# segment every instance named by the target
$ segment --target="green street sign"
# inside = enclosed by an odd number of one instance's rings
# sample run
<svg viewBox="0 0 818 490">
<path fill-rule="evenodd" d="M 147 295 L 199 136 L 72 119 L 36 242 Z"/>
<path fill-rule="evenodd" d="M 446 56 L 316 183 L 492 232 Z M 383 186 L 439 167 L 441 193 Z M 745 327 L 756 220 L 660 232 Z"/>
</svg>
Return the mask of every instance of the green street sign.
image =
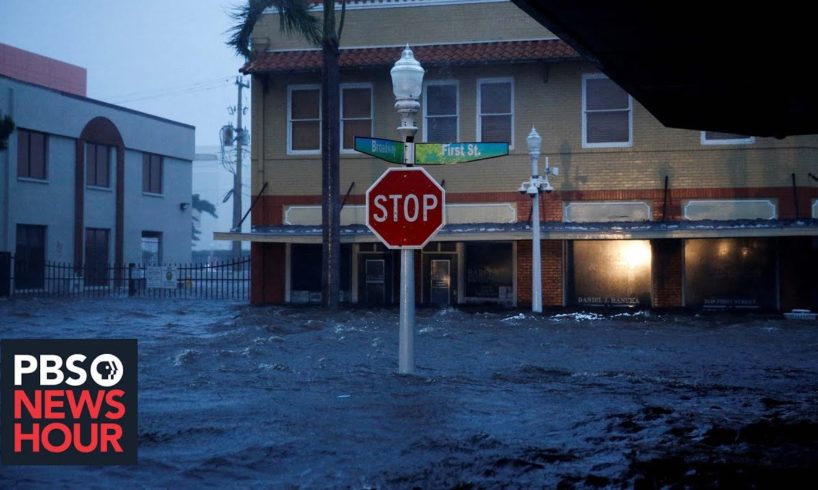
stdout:
<svg viewBox="0 0 818 490">
<path fill-rule="evenodd" d="M 422 143 L 415 144 L 415 164 L 436 165 L 452 164 L 475 161 L 504 156 L 508 155 L 508 143 L 450 143 L 444 144 Z"/>
<path fill-rule="evenodd" d="M 400 141 L 389 140 L 376 138 L 362 137 L 356 136 L 354 149 L 357 151 L 369 155 L 388 162 L 401 164 L 404 163 L 404 143 Z"/>
</svg>

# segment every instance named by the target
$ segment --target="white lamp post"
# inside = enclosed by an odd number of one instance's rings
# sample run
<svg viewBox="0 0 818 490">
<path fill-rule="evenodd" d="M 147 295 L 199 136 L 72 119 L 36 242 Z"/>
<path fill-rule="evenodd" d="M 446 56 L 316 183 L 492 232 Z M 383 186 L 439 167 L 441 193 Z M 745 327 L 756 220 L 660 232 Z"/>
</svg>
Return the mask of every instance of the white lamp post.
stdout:
<svg viewBox="0 0 818 490">
<path fill-rule="evenodd" d="M 390 72 L 392 80 L 393 90 L 396 100 L 395 106 L 401 118 L 400 125 L 397 129 L 405 145 L 404 164 L 410 168 L 415 163 L 414 137 L 417 131 L 416 115 L 420 108 L 419 98 L 421 94 L 423 77 L 425 72 L 407 44 L 400 59 L 396 62 Z M 399 328 L 399 374 L 410 374 L 414 372 L 415 289 L 414 278 L 414 249 L 401 249 L 401 274 Z"/>
<path fill-rule="evenodd" d="M 545 160 L 545 171 L 543 176 L 539 176 L 538 165 L 542 139 L 533 126 L 531 131 L 527 137 L 527 144 L 531 161 L 531 179 L 523 182 L 518 190 L 522 194 L 527 194 L 533 199 L 532 208 L 532 313 L 542 313 L 541 252 L 540 244 L 541 240 L 539 204 L 539 196 L 540 192 L 550 193 L 554 190 L 548 180 L 548 175 L 558 175 L 560 169 L 549 167 L 548 156 Z"/>
</svg>

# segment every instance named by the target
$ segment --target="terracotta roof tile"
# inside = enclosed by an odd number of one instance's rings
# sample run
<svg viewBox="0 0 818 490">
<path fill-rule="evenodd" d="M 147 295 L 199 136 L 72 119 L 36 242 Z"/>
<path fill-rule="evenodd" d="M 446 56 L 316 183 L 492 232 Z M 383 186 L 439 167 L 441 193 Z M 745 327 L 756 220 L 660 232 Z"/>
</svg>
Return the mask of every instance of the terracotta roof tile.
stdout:
<svg viewBox="0 0 818 490">
<path fill-rule="evenodd" d="M 533 41 L 509 41 L 461 44 L 431 45 L 412 47 L 416 58 L 425 66 L 444 65 L 470 65 L 500 62 L 509 63 L 570 60 L 580 57 L 569 45 L 560 40 L 535 40 Z M 277 51 L 261 53 L 242 67 L 241 72 L 246 73 L 318 71 L 322 68 L 322 54 L 320 50 Z M 378 47 L 376 48 L 349 48 L 341 50 L 340 63 L 341 68 L 359 67 L 391 66 L 400 56 L 403 47 Z"/>
</svg>

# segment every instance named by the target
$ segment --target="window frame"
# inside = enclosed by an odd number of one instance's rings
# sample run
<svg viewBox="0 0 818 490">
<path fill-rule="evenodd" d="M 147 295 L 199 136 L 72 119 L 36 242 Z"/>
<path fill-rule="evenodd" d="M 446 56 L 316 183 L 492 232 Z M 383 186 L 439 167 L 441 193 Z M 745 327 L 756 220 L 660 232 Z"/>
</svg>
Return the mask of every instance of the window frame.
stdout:
<svg viewBox="0 0 818 490">
<path fill-rule="evenodd" d="M 41 182 L 48 182 L 48 166 L 49 144 L 49 134 L 41 131 L 32 130 L 25 128 L 18 128 L 17 143 L 17 179 L 22 180 Z M 42 168 L 43 178 L 32 176 L 32 160 L 31 156 L 32 140 L 32 133 L 41 135 L 43 139 L 42 154 Z M 25 163 L 27 175 L 21 175 L 20 171 L 21 147 L 21 140 L 25 134 L 26 138 L 26 163 Z"/>
<path fill-rule="evenodd" d="M 111 162 L 116 159 L 112 157 L 113 146 L 102 143 L 98 143 L 91 141 L 85 141 L 84 167 L 85 175 L 85 185 L 90 188 L 109 191 L 112 190 L 112 185 Z M 107 167 L 106 171 L 107 181 L 107 185 L 101 185 L 96 182 L 96 177 L 98 173 L 97 155 L 99 154 L 98 149 L 99 147 L 105 148 L 107 156 Z M 88 168 L 89 148 L 94 148 L 94 183 L 90 183 L 88 177 Z"/>
<path fill-rule="evenodd" d="M 322 97 L 321 84 L 295 84 L 287 86 L 287 155 L 317 155 L 321 154 L 322 148 L 322 107 L 321 101 Z M 294 150 L 292 144 L 292 92 L 302 90 L 318 90 L 318 148 L 307 150 Z M 314 119 L 299 119 L 296 121 L 314 121 Z"/>
<path fill-rule="evenodd" d="M 753 144 L 757 141 L 754 136 L 743 136 L 742 138 L 724 139 L 707 139 L 706 135 L 708 131 L 700 131 L 700 144 L 705 146 L 714 145 L 746 145 Z"/>
<path fill-rule="evenodd" d="M 374 127 L 374 87 L 372 83 L 368 82 L 352 82 L 350 83 L 341 83 L 339 91 L 339 106 L 340 132 L 339 136 L 340 140 L 340 152 L 343 154 L 358 154 L 354 148 L 354 138 L 352 148 L 344 148 L 344 102 L 343 90 L 347 89 L 358 89 L 365 88 L 370 90 L 370 116 L 368 119 L 370 122 L 370 130 L 369 137 L 373 137 Z M 364 121 L 368 118 L 346 118 L 352 121 Z"/>
<path fill-rule="evenodd" d="M 143 154 L 143 165 L 142 169 L 143 173 L 142 177 L 142 193 L 154 196 L 163 196 L 164 180 L 164 158 L 162 155 L 145 152 Z M 151 170 L 154 157 L 158 159 L 159 169 L 159 189 L 157 192 L 151 188 L 153 172 Z"/>
<path fill-rule="evenodd" d="M 618 109 L 592 110 L 591 113 L 598 112 L 622 112 L 627 110 L 628 114 L 628 140 L 625 142 L 608 142 L 588 143 L 588 127 L 587 115 L 589 112 L 587 108 L 587 92 L 588 80 L 608 79 L 615 84 L 617 83 L 602 73 L 587 73 L 582 75 L 581 102 L 581 138 L 582 148 L 624 148 L 633 146 L 633 99 L 629 93 L 625 92 L 628 99 L 628 105 L 627 109 Z"/>
<path fill-rule="evenodd" d="M 142 230 L 140 238 L 140 249 L 141 261 L 143 265 L 163 265 L 163 233 L 159 231 Z M 145 251 L 144 247 L 145 243 L 145 239 L 156 239 L 157 241 L 156 263 L 152 264 L 146 263 L 144 259 L 145 255 Z"/>
<path fill-rule="evenodd" d="M 428 129 L 429 125 L 427 121 L 429 117 L 427 110 L 427 106 L 428 94 L 427 87 L 432 86 L 455 86 L 455 113 L 452 115 L 447 115 L 443 116 L 439 115 L 431 116 L 432 118 L 439 117 L 455 117 L 456 129 L 455 142 L 460 140 L 460 92 L 459 81 L 455 79 L 443 79 L 441 80 L 432 80 L 424 81 L 423 87 L 422 108 L 422 119 L 423 123 L 422 134 L 422 138 L 423 142 L 428 142 Z"/>
<path fill-rule="evenodd" d="M 493 77 L 489 78 L 478 78 L 476 82 L 476 106 L 475 110 L 476 116 L 476 142 L 482 142 L 482 115 L 481 109 L 482 95 L 482 85 L 493 83 L 510 83 L 510 133 L 509 150 L 513 150 L 515 146 L 514 144 L 515 136 L 515 86 L 513 77 Z M 489 115 L 505 115 L 501 113 L 486 114 Z"/>
</svg>

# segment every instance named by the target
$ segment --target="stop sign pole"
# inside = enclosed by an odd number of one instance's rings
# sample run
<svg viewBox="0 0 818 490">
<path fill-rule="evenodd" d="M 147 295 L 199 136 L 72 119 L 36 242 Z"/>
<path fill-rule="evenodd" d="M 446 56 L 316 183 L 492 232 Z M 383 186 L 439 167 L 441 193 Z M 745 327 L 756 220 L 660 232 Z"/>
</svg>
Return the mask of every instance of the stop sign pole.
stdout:
<svg viewBox="0 0 818 490">
<path fill-rule="evenodd" d="M 415 117 L 420 107 L 419 99 L 422 89 L 422 82 L 425 71 L 414 57 L 408 44 L 390 71 L 393 87 L 393 92 L 396 98 L 395 108 L 402 118 L 398 131 L 405 143 L 404 164 L 408 167 L 414 166 L 415 158 L 414 137 L 417 131 Z M 414 258 L 414 249 L 401 249 L 401 271 L 399 321 L 399 374 L 413 374 L 415 367 L 414 353 L 415 309 Z"/>
</svg>

